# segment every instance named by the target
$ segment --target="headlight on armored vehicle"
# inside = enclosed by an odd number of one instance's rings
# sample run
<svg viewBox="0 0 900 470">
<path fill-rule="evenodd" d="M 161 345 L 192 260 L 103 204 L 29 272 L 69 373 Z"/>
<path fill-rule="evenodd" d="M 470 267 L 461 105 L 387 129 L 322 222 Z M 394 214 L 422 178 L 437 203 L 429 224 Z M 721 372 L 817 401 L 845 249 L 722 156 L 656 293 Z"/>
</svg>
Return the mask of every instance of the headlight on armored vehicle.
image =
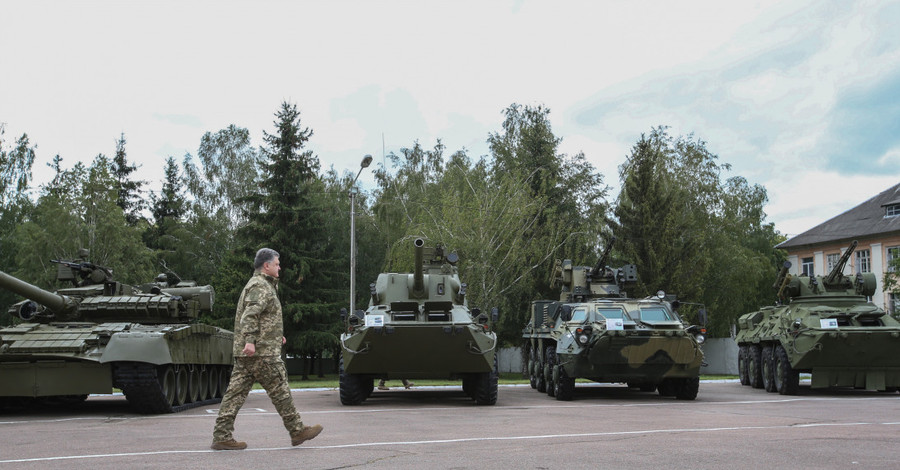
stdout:
<svg viewBox="0 0 900 470">
<path fill-rule="evenodd" d="M 700 344 L 702 344 L 705 342 L 705 338 L 706 339 L 704 334 L 697 334 L 695 337 L 696 341 Z"/>
<path fill-rule="evenodd" d="M 585 328 L 576 328 L 576 338 L 579 344 L 583 346 L 588 344 L 592 333 L 592 328 L 589 327 Z"/>
</svg>

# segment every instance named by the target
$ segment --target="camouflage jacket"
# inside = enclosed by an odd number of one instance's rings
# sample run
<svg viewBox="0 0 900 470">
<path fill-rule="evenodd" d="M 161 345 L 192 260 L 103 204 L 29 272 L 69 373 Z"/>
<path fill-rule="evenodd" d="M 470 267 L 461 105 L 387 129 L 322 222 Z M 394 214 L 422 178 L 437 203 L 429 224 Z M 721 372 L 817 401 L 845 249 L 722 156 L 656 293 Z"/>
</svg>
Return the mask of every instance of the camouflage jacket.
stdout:
<svg viewBox="0 0 900 470">
<path fill-rule="evenodd" d="M 283 330 L 282 308 L 276 292 L 277 279 L 256 271 L 241 293 L 236 310 L 233 353 L 237 357 L 245 356 L 242 351 L 246 343 L 255 343 L 256 351 L 255 356 L 277 356 L 281 354 Z"/>
</svg>

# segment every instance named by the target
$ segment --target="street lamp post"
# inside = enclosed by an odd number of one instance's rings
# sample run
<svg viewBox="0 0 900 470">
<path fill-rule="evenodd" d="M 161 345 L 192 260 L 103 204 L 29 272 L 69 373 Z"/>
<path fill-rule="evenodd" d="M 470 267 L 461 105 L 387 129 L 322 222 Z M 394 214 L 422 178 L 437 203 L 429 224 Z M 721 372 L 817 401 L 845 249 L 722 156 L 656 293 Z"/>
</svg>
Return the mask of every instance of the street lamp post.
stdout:
<svg viewBox="0 0 900 470">
<path fill-rule="evenodd" d="M 355 185 L 363 169 L 367 168 L 372 163 L 372 156 L 367 154 L 361 162 L 359 171 L 351 184 L 349 193 L 351 206 L 350 243 L 350 308 L 349 312 L 352 316 L 355 311 L 355 296 L 356 252 L 355 227 L 355 198 L 358 191 Z"/>
</svg>

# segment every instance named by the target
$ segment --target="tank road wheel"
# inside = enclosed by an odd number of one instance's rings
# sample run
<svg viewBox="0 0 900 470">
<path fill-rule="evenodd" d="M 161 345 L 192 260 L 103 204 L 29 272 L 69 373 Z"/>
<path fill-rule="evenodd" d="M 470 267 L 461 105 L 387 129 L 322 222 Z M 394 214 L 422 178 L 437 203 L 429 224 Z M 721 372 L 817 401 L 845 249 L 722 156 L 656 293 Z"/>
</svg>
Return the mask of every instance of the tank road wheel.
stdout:
<svg viewBox="0 0 900 470">
<path fill-rule="evenodd" d="M 230 376 L 231 366 L 221 365 L 223 366 L 218 366 L 218 393 L 217 397 L 220 398 L 224 397 L 224 395 L 228 387 L 230 380 Z"/>
<path fill-rule="evenodd" d="M 496 403 L 498 394 L 498 358 L 495 352 L 492 371 L 478 374 L 473 391 L 476 405 L 493 405 Z"/>
<path fill-rule="evenodd" d="M 166 404 L 170 406 L 174 405 L 177 392 L 177 384 L 176 375 L 172 365 L 167 365 L 163 366 L 160 366 L 158 374 L 158 379 L 163 396 Z"/>
<path fill-rule="evenodd" d="M 670 378 L 665 378 L 658 384 L 657 389 L 660 396 L 667 397 L 675 396 L 678 391 L 678 385 L 676 379 Z"/>
<path fill-rule="evenodd" d="M 772 345 L 767 345 L 762 348 L 761 354 L 762 374 L 763 388 L 768 392 L 775 392 L 776 390 L 774 380 L 774 354 Z"/>
<path fill-rule="evenodd" d="M 208 395 L 210 399 L 215 399 L 220 397 L 219 392 L 219 367 L 214 365 L 207 367 L 207 383 Z"/>
<path fill-rule="evenodd" d="M 544 371 L 546 386 L 546 392 L 548 396 L 555 397 L 556 387 L 553 380 L 553 368 L 556 363 L 556 345 L 547 346 L 545 357 L 548 360 L 544 367 Z"/>
<path fill-rule="evenodd" d="M 741 385 L 745 385 L 745 386 L 750 384 L 750 377 L 748 365 L 748 359 L 749 349 L 747 345 L 743 345 L 739 347 L 738 360 L 738 365 L 740 381 Z"/>
<path fill-rule="evenodd" d="M 175 385 L 175 400 L 173 404 L 175 406 L 180 406 L 186 404 L 188 399 L 189 377 L 187 367 L 180 366 L 176 368 L 175 374 L 176 378 Z"/>
<path fill-rule="evenodd" d="M 699 388 L 699 377 L 694 378 L 685 378 L 679 379 L 676 383 L 675 397 L 679 400 L 694 400 L 698 394 Z"/>
<path fill-rule="evenodd" d="M 211 398 L 209 395 L 209 371 L 205 366 L 197 365 L 195 366 L 198 370 L 199 380 L 199 397 L 198 401 L 203 401 Z"/>
<path fill-rule="evenodd" d="M 340 400 L 343 405 L 357 405 L 362 403 L 368 397 L 367 393 L 371 393 L 366 387 L 366 381 L 357 375 L 344 373 L 343 357 L 341 356 L 339 368 L 339 392 Z"/>
<path fill-rule="evenodd" d="M 197 365 L 184 366 L 188 367 L 187 372 L 189 378 L 188 383 L 188 393 L 186 399 L 188 403 L 193 403 L 199 401 L 201 398 L 201 383 L 199 366 Z"/>
<path fill-rule="evenodd" d="M 747 362 L 748 366 L 749 380 L 751 388 L 763 388 L 762 369 L 762 354 L 759 346 L 755 345 L 748 346 L 748 360 Z"/>
<path fill-rule="evenodd" d="M 799 388 L 799 373 L 792 368 L 786 351 L 780 343 L 775 349 L 775 353 L 774 380 L 776 389 L 780 395 L 797 395 Z"/>
</svg>

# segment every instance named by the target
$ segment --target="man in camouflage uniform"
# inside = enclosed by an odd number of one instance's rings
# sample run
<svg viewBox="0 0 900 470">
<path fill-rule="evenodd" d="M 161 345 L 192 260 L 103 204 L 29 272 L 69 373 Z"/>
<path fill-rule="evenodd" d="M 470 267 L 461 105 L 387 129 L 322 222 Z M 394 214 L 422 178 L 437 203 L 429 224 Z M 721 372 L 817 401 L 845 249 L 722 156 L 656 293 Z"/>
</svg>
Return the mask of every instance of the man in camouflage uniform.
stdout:
<svg viewBox="0 0 900 470">
<path fill-rule="evenodd" d="M 213 434 L 212 450 L 241 450 L 247 447 L 245 442 L 235 441 L 232 434 L 236 417 L 254 383 L 259 382 L 268 394 L 291 436 L 291 443 L 295 446 L 315 437 L 322 431 L 322 425 L 304 426 L 300 416 L 293 403 L 285 366 L 281 358 L 281 349 L 284 344 L 282 310 L 276 291 L 280 268 L 279 254 L 272 249 L 262 248 L 257 252 L 254 263 L 255 272 L 241 293 L 236 310 L 233 353 L 234 365 L 229 385 L 221 403 Z"/>
</svg>

